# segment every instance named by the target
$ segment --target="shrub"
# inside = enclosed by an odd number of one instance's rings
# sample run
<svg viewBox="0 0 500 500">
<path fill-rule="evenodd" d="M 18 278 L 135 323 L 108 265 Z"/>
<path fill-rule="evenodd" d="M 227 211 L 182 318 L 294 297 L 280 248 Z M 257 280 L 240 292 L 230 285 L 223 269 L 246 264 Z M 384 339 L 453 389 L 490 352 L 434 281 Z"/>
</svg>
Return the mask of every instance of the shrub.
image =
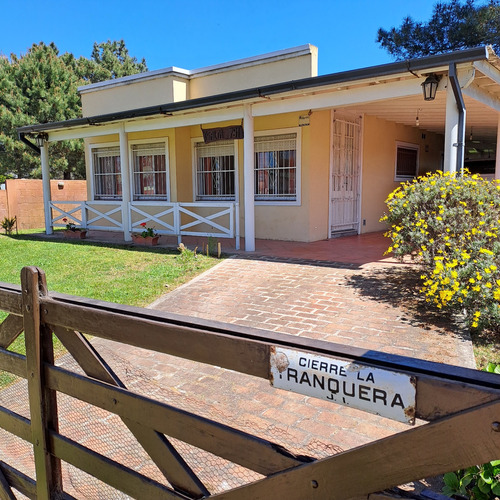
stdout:
<svg viewBox="0 0 500 500">
<path fill-rule="evenodd" d="M 11 218 L 5 217 L 1 223 L 0 225 L 4 230 L 6 234 L 11 235 L 13 230 L 17 223 L 17 221 L 16 217 Z"/>
<path fill-rule="evenodd" d="M 500 245 L 498 238 L 500 223 L 500 181 L 487 181 L 476 175 L 465 174 L 461 176 L 450 173 L 436 172 L 403 184 L 387 198 L 388 213 L 380 220 L 389 222 L 390 230 L 385 234 L 392 239 L 392 244 L 388 251 L 399 257 L 410 254 L 419 259 L 423 266 L 421 293 L 425 294 L 426 300 L 439 308 L 446 308 L 455 312 L 463 312 L 469 325 L 473 328 L 491 327 L 498 328 L 500 324 Z"/>
</svg>

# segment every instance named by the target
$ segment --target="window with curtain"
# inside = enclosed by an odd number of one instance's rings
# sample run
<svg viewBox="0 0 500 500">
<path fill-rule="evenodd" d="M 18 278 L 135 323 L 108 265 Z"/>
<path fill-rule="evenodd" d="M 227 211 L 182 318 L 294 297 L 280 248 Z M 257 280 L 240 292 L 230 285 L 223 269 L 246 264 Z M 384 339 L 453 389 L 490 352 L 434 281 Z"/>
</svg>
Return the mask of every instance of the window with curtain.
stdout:
<svg viewBox="0 0 500 500">
<path fill-rule="evenodd" d="M 397 143 L 396 164 L 395 180 L 407 180 L 412 179 L 418 175 L 418 165 L 419 149 L 418 145 L 415 145 L 403 143 Z"/>
<path fill-rule="evenodd" d="M 158 143 L 136 144 L 132 146 L 133 176 L 133 191 L 135 200 L 157 200 L 155 199 L 167 200 L 168 196 L 167 185 L 167 167 L 165 142 Z"/>
<path fill-rule="evenodd" d="M 117 145 L 116 147 L 101 147 L 92 149 L 92 158 L 94 182 L 94 196 L 96 200 L 122 200 L 122 184 L 120 158 L 120 150 Z"/>
<path fill-rule="evenodd" d="M 255 156 L 255 201 L 297 201 L 297 133 L 285 134 L 256 137 L 254 146 Z"/>
<path fill-rule="evenodd" d="M 207 144 L 199 142 L 195 144 L 196 171 L 196 196 L 197 200 L 235 200 L 235 170 L 234 141 L 218 141 L 218 142 Z"/>
</svg>

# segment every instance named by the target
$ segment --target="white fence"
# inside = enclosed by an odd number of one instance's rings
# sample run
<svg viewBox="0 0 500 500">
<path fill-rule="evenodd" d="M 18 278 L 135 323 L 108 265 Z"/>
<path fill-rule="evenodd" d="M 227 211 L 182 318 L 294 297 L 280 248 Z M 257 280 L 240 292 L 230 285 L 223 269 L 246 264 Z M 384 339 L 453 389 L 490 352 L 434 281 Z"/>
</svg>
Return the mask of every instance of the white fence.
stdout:
<svg viewBox="0 0 500 500">
<path fill-rule="evenodd" d="M 170 235 L 177 236 L 180 242 L 181 236 L 199 236 L 223 238 L 235 238 L 237 250 L 239 247 L 239 203 L 217 202 L 179 203 L 165 203 L 142 201 L 127 203 L 129 227 L 126 229 L 130 232 L 139 232 L 143 230 L 143 226 L 152 227 L 159 235 Z M 123 202 L 117 201 L 52 201 L 50 204 L 52 227 L 65 227 L 68 222 L 87 229 L 113 231 L 125 231 L 123 223 Z"/>
</svg>

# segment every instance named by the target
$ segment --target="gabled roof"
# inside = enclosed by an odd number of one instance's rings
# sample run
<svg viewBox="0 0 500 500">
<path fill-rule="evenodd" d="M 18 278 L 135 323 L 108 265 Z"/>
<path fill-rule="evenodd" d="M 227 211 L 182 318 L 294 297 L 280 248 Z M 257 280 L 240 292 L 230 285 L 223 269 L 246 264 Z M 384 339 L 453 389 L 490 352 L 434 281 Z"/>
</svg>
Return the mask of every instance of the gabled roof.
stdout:
<svg viewBox="0 0 500 500">
<path fill-rule="evenodd" d="M 102 124 L 157 115 L 165 115 L 214 106 L 227 105 L 233 103 L 262 101 L 266 98 L 282 94 L 287 95 L 312 93 L 318 91 L 338 88 L 348 85 L 362 84 L 363 82 L 402 78 L 412 76 L 419 76 L 426 72 L 447 71 L 449 64 L 473 63 L 479 61 L 487 61 L 500 70 L 500 64 L 499 60 L 490 47 L 483 46 L 454 52 L 364 68 L 295 80 L 269 85 L 193 99 L 100 115 L 57 122 L 29 125 L 18 128 L 18 133 L 23 135 L 33 133 L 47 132 L 77 127 L 82 127 Z"/>
</svg>

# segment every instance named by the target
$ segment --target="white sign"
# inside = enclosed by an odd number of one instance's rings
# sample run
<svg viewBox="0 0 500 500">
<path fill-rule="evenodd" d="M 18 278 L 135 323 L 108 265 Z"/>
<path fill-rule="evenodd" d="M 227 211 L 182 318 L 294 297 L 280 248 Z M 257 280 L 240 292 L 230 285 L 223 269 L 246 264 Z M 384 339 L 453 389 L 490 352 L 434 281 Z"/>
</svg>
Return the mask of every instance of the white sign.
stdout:
<svg viewBox="0 0 500 500">
<path fill-rule="evenodd" d="M 271 385 L 278 388 L 352 407 L 395 420 L 413 425 L 415 421 L 415 407 L 416 393 L 415 378 L 408 375 L 348 361 L 281 348 L 272 347 L 270 361 Z"/>
</svg>

